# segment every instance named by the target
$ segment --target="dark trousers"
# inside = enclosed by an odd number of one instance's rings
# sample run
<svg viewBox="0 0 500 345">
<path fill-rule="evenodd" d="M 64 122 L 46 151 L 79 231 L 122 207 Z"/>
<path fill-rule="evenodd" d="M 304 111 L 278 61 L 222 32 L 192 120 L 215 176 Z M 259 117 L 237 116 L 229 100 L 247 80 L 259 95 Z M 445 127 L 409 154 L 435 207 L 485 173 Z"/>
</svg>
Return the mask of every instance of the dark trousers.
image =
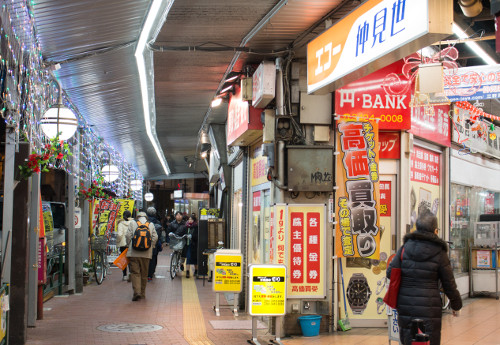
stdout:
<svg viewBox="0 0 500 345">
<path fill-rule="evenodd" d="M 156 269 L 158 256 L 157 252 L 155 255 L 155 249 L 153 252 L 152 258 L 149 263 L 148 276 L 149 278 L 153 278 Z"/>
<path fill-rule="evenodd" d="M 124 247 L 120 247 L 120 252 L 121 254 L 124 250 L 128 248 L 127 246 L 122 246 Z M 122 271 L 123 273 L 124 278 L 127 274 L 127 267 L 125 267 L 126 268 Z"/>
</svg>

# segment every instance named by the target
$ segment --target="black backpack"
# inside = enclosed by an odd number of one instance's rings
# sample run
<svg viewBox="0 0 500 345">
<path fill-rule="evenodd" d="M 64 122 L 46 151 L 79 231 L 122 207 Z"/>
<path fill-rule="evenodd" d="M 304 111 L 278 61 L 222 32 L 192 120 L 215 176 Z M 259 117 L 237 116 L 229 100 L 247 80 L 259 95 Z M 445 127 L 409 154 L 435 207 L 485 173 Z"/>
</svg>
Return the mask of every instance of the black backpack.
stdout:
<svg viewBox="0 0 500 345">
<path fill-rule="evenodd" d="M 132 249 L 139 251 L 146 251 L 150 249 L 152 240 L 151 235 L 149 228 L 149 221 L 143 224 L 139 221 L 136 222 L 138 226 L 134 233 L 132 240 Z"/>
</svg>

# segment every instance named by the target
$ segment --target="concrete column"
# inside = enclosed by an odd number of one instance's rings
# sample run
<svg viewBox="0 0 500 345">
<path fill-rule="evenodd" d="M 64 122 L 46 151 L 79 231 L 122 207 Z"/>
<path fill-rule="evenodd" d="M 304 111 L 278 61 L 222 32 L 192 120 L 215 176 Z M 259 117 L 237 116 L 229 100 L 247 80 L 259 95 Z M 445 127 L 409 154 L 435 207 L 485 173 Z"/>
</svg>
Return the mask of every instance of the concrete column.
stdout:
<svg viewBox="0 0 500 345">
<path fill-rule="evenodd" d="M 3 263 L 1 281 L 3 283 L 10 283 L 11 262 L 12 228 L 13 207 L 14 187 L 14 178 L 15 156 L 16 147 L 15 136 L 15 130 L 11 127 L 6 127 L 5 159 L 4 184 L 4 193 L 2 231 L 2 245 L 1 247 Z"/>
<path fill-rule="evenodd" d="M 30 179 L 29 215 L 29 225 L 28 242 L 29 246 L 28 283 L 28 327 L 35 327 L 35 322 L 37 318 L 38 279 L 38 262 L 39 222 L 38 216 L 39 212 L 40 182 L 40 174 L 34 174 Z"/>
<path fill-rule="evenodd" d="M 9 327 L 9 344 L 25 344 L 27 336 L 28 292 L 28 243 L 29 221 L 29 185 L 28 180 L 20 180 L 15 189 L 13 201 L 13 218 L 15 222 L 12 226 L 12 245 L 11 264 L 15 269 L 11 270 L 10 285 L 10 304 Z M 15 157 L 15 166 L 22 165 L 29 154 L 29 143 L 20 143 L 19 152 Z"/>
<path fill-rule="evenodd" d="M 83 235 L 84 229 L 82 220 L 85 219 L 82 206 L 87 202 L 82 199 L 75 196 L 76 200 L 79 206 L 82 210 L 81 219 L 80 218 L 81 225 L 79 229 L 75 228 L 75 293 L 83 293 L 83 247 L 84 240 Z M 75 146 L 73 154 L 73 166 L 72 171 L 79 172 L 80 170 L 80 153 L 83 151 L 80 145 L 81 140 L 78 139 L 79 145 Z M 79 173 L 74 184 L 75 188 L 79 188 L 80 175 Z M 81 131 L 78 131 L 75 135 L 81 138 Z M 74 194 L 76 194 L 76 190 L 74 189 Z"/>
<path fill-rule="evenodd" d="M 76 283 L 75 274 L 76 250 L 76 242 L 74 220 L 75 198 L 75 180 L 76 180 L 72 174 L 67 174 L 67 197 L 66 220 L 66 265 L 65 265 L 67 281 L 67 291 L 70 293 L 74 293 Z"/>
</svg>

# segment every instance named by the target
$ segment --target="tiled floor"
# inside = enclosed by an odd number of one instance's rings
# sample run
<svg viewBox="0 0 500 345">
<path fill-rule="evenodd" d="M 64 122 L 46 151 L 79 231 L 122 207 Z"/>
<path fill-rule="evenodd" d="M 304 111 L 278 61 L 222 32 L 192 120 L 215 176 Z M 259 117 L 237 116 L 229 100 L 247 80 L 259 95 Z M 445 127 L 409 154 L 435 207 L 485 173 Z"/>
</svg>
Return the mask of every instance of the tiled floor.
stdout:
<svg viewBox="0 0 500 345">
<path fill-rule="evenodd" d="M 37 327 L 28 330 L 28 344 L 73 345 L 100 344 L 104 345 L 155 344 L 204 344 L 227 345 L 246 344 L 251 335 L 250 330 L 216 330 L 210 325 L 209 320 L 235 320 L 228 309 L 221 309 L 221 317 L 216 318 L 212 309 L 215 298 L 210 285 L 203 286 L 201 280 L 182 280 L 178 278 L 171 280 L 168 271 L 168 254 L 165 250 L 160 257 L 157 272 L 158 277 L 149 284 L 146 292 L 147 298 L 138 302 L 131 302 L 132 292 L 131 284 L 121 280 L 121 271 L 115 268 L 101 286 L 94 284 L 86 286 L 82 295 L 74 295 L 67 298 L 54 298 L 45 303 L 44 320 L 37 321 Z M 450 314 L 445 315 L 443 321 L 442 344 L 446 345 L 479 344 L 483 345 L 500 344 L 500 302 L 493 299 L 478 299 L 464 307 L 460 318 L 453 318 Z M 350 331 L 310 338 L 296 337 L 284 339 L 283 343 L 287 345 L 310 344 L 365 344 L 369 345 L 388 344 L 387 329 L 354 329 Z M 97 330 L 98 326 L 117 323 L 153 324 L 163 326 L 162 330 L 146 333 L 110 333 Z M 262 344 L 268 344 L 269 336 L 267 329 L 258 331 Z M 239 319 L 249 318 L 240 315 Z"/>
</svg>

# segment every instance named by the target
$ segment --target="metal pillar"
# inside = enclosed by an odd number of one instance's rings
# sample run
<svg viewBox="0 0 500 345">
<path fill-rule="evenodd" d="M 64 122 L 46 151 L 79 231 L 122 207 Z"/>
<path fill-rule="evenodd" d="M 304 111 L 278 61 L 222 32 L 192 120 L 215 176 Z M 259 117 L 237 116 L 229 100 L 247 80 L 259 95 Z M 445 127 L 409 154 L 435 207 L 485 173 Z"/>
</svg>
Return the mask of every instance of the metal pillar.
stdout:
<svg viewBox="0 0 500 345">
<path fill-rule="evenodd" d="M 12 217 L 16 220 L 14 228 L 12 232 L 12 244 L 11 263 L 15 270 L 11 270 L 10 285 L 10 304 L 9 327 L 9 344 L 25 344 L 27 339 L 28 283 L 27 285 L 28 269 L 28 243 L 29 221 L 29 211 L 28 207 L 29 197 L 29 184 L 27 180 L 20 180 L 16 187 L 13 202 L 13 212 Z M 29 154 L 29 143 L 20 143 L 19 152 L 15 157 L 15 166 L 22 165 Z"/>
<path fill-rule="evenodd" d="M 75 177 L 71 174 L 67 174 L 67 197 L 66 220 L 66 259 L 67 287 L 67 291 L 70 293 L 74 293 L 76 283 L 75 278 L 75 263 L 76 259 L 75 232 L 74 220 L 75 198 Z"/>
<path fill-rule="evenodd" d="M 38 279 L 38 267 L 39 225 L 39 220 L 38 216 L 39 212 L 40 182 L 40 174 L 34 174 L 30 179 L 29 215 L 29 225 L 28 242 L 29 248 L 28 255 L 29 253 L 28 290 L 28 319 L 27 323 L 28 327 L 35 327 L 35 322 L 37 318 Z"/>
<path fill-rule="evenodd" d="M 84 229 L 85 229 L 80 219 L 80 228 L 74 229 L 75 233 L 75 241 L 74 239 L 75 247 L 75 267 L 75 293 L 83 293 L 83 243 L 84 239 L 82 234 Z M 82 140 L 78 140 L 79 144 L 75 145 L 73 157 L 73 167 L 72 171 L 79 172 L 81 147 L 80 146 L 81 141 Z M 79 176 L 78 174 L 74 182 L 73 195 L 76 200 L 73 203 L 74 206 L 77 199 L 79 207 L 81 207 L 83 203 L 87 203 L 82 198 L 76 199 L 75 193 L 76 193 L 76 187 L 78 186 Z M 81 138 L 81 130 L 74 135 L 79 139 Z M 75 226 L 74 217 L 74 208 L 73 213 L 71 217 L 73 226 Z"/>
<path fill-rule="evenodd" d="M 12 231 L 13 209 L 14 183 L 14 169 L 15 165 L 16 137 L 14 129 L 11 127 L 6 127 L 5 159 L 4 184 L 4 193 L 2 231 L 2 244 L 1 248 L 2 254 L 2 270 L 1 283 L 10 283 L 11 269 L 11 257 Z M 9 241 L 6 239 L 10 237 Z"/>
</svg>

